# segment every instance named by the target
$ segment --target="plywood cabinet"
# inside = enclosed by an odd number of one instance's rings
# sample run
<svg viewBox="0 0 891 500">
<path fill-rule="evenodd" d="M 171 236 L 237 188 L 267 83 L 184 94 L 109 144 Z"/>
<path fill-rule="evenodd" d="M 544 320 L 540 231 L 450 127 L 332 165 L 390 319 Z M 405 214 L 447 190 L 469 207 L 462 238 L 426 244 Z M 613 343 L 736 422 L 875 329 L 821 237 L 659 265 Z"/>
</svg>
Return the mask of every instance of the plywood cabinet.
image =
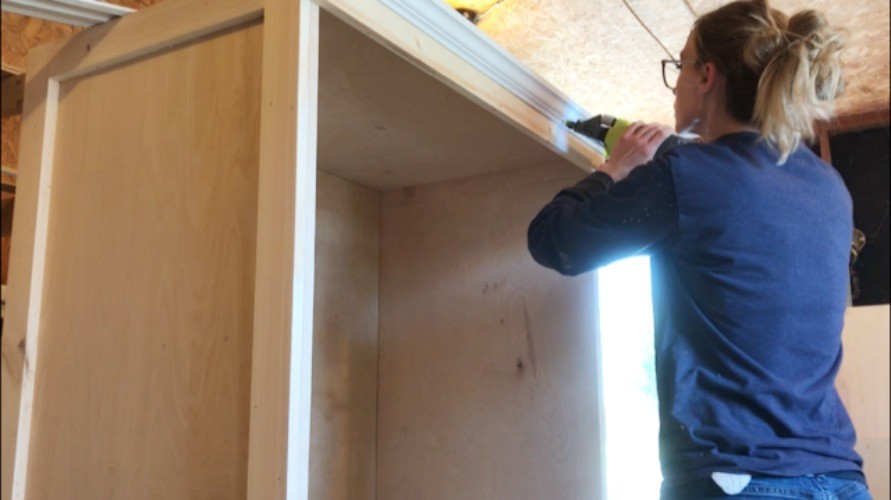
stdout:
<svg viewBox="0 0 891 500">
<path fill-rule="evenodd" d="M 593 280 L 569 280 L 536 266 L 525 250 L 525 226 L 544 201 L 602 161 L 598 150 L 562 129 L 560 121 L 584 113 L 489 42 L 446 6 L 364 1 L 171 0 L 36 52 L 29 61 L 8 318 L 3 339 L 3 498 L 555 498 L 597 498 L 601 484 Z"/>
</svg>

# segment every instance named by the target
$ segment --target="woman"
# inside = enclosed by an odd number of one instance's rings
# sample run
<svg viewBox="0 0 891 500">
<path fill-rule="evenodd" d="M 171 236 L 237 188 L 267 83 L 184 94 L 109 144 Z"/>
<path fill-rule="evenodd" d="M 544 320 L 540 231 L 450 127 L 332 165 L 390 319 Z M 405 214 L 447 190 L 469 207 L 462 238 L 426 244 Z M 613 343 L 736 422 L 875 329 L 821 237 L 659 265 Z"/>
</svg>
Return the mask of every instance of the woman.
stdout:
<svg viewBox="0 0 891 500">
<path fill-rule="evenodd" d="M 841 91 L 840 38 L 816 11 L 803 11 L 789 18 L 760 0 L 733 2 L 698 19 L 678 60 L 662 63 L 679 69 L 675 91 L 676 130 L 699 134 L 701 142 L 681 145 L 652 160 L 655 149 L 670 133 L 665 127 L 635 123 L 627 130 L 601 168 L 575 186 L 562 191 L 539 214 L 529 227 L 529 248 L 536 261 L 567 275 L 579 274 L 621 257 L 644 253 L 652 255 L 656 365 L 660 414 L 660 451 L 663 473 L 662 499 L 759 498 L 870 498 L 862 471 L 862 460 L 854 450 L 855 431 L 833 385 L 841 359 L 841 340 L 852 229 L 852 201 L 838 173 L 799 143 L 814 137 L 813 121 L 831 117 L 833 101 Z"/>
</svg>

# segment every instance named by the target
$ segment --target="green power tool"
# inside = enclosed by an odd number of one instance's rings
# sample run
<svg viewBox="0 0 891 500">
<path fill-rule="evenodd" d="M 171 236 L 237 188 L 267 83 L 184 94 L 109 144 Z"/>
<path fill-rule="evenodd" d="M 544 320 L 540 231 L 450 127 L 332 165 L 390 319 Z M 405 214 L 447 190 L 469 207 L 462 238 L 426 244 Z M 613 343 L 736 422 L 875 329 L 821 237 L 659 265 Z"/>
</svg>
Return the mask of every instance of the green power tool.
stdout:
<svg viewBox="0 0 891 500">
<path fill-rule="evenodd" d="M 571 121 L 566 121 L 566 126 L 572 130 L 593 139 L 604 146 L 608 157 L 609 156 L 619 138 L 632 123 L 606 114 L 601 114 L 585 120 Z M 659 157 L 666 151 L 682 143 L 689 142 L 689 139 L 684 139 L 676 135 L 671 135 L 660 145 L 653 157 Z"/>
</svg>

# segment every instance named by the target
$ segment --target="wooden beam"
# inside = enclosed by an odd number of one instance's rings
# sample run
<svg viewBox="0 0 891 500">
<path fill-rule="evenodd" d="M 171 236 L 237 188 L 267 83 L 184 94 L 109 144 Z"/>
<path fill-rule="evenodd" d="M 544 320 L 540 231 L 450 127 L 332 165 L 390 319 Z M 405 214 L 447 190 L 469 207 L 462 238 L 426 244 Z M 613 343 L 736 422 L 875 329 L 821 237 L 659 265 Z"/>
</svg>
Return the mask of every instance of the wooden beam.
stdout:
<svg viewBox="0 0 891 500">
<path fill-rule="evenodd" d="M 21 75 L 25 73 L 24 69 L 4 61 L 2 64 L 2 74 L 3 78 L 10 76 Z"/>
<path fill-rule="evenodd" d="M 17 75 L 4 76 L 0 82 L 0 116 L 6 117 L 22 113 L 22 109 L 24 92 L 24 83 L 25 77 L 22 73 Z"/>
<path fill-rule="evenodd" d="M 828 122 L 817 123 L 816 130 L 818 135 L 821 157 L 826 162 L 831 164 L 831 157 L 830 136 L 840 134 L 884 126 L 888 126 L 891 121 L 891 107 L 885 107 L 877 109 L 864 111 L 853 114 L 839 116 Z"/>
<path fill-rule="evenodd" d="M 821 157 L 827 163 L 831 164 L 831 160 L 830 141 L 828 130 L 824 129 L 820 131 L 819 138 Z"/>
<path fill-rule="evenodd" d="M 817 126 L 818 131 L 825 131 L 831 135 L 884 126 L 891 124 L 891 107 L 885 106 L 880 108 L 862 111 L 852 114 L 848 114 L 836 117 L 827 123 L 822 123 Z"/>
</svg>

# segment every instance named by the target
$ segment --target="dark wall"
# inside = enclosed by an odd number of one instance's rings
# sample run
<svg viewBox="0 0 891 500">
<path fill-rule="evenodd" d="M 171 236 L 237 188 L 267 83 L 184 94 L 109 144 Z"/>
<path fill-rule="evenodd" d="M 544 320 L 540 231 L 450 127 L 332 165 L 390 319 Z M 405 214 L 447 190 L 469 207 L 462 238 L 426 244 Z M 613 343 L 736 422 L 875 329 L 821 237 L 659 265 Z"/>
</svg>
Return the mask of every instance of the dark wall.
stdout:
<svg viewBox="0 0 891 500">
<path fill-rule="evenodd" d="M 852 296 L 854 305 L 865 305 L 889 303 L 889 210 L 889 126 L 884 126 L 860 131 L 830 134 L 830 153 L 833 166 L 840 172 L 852 196 L 854 205 L 854 225 L 866 235 L 866 244 L 853 265 Z"/>
</svg>

